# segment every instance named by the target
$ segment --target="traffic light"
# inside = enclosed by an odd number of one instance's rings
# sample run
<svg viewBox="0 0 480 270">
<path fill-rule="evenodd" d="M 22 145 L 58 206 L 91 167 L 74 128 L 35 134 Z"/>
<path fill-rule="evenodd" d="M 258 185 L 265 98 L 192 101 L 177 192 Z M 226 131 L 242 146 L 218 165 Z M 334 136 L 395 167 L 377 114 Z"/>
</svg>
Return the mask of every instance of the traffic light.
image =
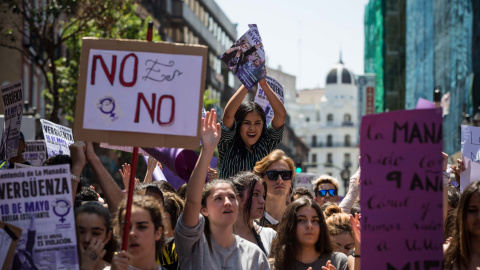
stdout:
<svg viewBox="0 0 480 270">
<path fill-rule="evenodd" d="M 302 171 L 302 162 L 300 161 L 298 161 L 295 163 L 296 167 L 295 172 L 298 173 L 302 173 L 303 169 Z"/>
</svg>

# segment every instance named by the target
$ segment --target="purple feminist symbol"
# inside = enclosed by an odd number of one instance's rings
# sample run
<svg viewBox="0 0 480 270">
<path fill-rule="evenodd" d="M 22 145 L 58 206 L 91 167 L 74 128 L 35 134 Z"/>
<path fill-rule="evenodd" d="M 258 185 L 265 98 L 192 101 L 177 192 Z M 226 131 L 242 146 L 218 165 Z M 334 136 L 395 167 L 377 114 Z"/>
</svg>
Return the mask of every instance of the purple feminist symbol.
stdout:
<svg viewBox="0 0 480 270">
<path fill-rule="evenodd" d="M 116 105 L 115 107 L 115 102 L 113 98 L 110 97 L 106 97 L 101 99 L 97 105 L 98 109 L 104 114 L 109 114 L 113 121 L 117 119 L 114 112 Z"/>
</svg>

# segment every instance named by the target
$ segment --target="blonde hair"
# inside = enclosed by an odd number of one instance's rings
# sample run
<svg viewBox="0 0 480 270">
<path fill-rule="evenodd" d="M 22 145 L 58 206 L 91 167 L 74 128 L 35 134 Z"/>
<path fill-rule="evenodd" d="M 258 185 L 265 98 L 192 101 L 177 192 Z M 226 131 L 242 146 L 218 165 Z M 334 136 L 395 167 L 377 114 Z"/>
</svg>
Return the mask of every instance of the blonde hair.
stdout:
<svg viewBox="0 0 480 270">
<path fill-rule="evenodd" d="M 350 221 L 349 214 L 343 213 L 340 207 L 336 205 L 331 205 L 326 208 L 324 213 L 326 218 L 326 221 L 329 233 L 331 236 L 335 236 L 345 232 L 348 232 L 353 238 L 353 234 L 352 227 Z"/>
<path fill-rule="evenodd" d="M 276 149 L 271 152 L 261 160 L 257 162 L 254 168 L 254 173 L 261 177 L 263 177 L 268 167 L 273 163 L 281 160 L 285 161 L 292 172 L 292 181 L 295 175 L 295 166 L 293 160 L 285 154 L 285 152 L 279 149 Z"/>
<path fill-rule="evenodd" d="M 319 186 L 321 184 L 330 184 L 334 185 L 336 191 L 338 192 L 339 188 L 339 183 L 337 179 L 331 176 L 327 175 L 320 175 L 316 180 L 312 181 L 312 183 L 314 187 L 314 193 L 316 198 L 318 194 Z"/>
</svg>

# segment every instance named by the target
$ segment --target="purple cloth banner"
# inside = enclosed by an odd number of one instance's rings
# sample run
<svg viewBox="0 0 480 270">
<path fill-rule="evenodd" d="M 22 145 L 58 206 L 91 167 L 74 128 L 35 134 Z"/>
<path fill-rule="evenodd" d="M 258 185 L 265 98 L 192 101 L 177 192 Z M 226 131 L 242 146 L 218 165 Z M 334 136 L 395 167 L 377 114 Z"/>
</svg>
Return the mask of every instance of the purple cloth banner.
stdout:
<svg viewBox="0 0 480 270">
<path fill-rule="evenodd" d="M 361 127 L 361 207 L 362 211 L 361 224 L 361 265 L 363 269 L 443 269 L 442 264 L 443 255 L 442 172 L 442 109 L 426 109 L 420 110 L 398 111 L 363 117 Z"/>
</svg>

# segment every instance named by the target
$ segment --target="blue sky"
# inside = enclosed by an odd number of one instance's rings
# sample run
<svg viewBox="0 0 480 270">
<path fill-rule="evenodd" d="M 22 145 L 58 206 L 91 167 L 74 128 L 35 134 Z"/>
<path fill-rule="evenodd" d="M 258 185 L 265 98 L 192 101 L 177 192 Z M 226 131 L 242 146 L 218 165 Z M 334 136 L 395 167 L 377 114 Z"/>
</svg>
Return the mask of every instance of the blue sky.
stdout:
<svg viewBox="0 0 480 270">
<path fill-rule="evenodd" d="M 257 24 L 267 56 L 267 65 L 274 68 L 281 66 L 282 70 L 297 77 L 297 89 L 324 87 L 327 74 L 331 67 L 338 62 L 341 49 L 344 64 L 356 74 L 363 74 L 364 33 L 364 9 L 369 0 L 299 0 L 295 1 L 289 0 L 243 0 L 239 1 L 225 0 L 215 0 L 220 7 L 232 22 L 238 24 L 237 29 L 239 37 L 248 30 L 248 24 Z"/>
</svg>

